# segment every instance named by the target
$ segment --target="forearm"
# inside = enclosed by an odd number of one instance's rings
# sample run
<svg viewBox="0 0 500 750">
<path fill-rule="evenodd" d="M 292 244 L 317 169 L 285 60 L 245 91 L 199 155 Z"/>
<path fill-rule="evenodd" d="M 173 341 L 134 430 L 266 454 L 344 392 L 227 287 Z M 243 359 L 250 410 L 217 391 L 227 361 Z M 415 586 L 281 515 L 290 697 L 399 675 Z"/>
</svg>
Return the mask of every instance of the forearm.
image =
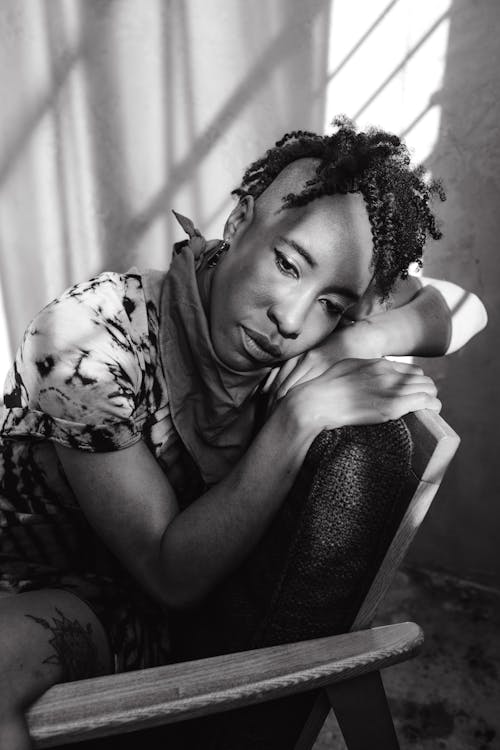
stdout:
<svg viewBox="0 0 500 750">
<path fill-rule="evenodd" d="M 290 410 L 281 405 L 267 421 L 244 455 L 227 477 L 175 517 L 165 530 L 161 542 L 161 565 L 163 570 L 167 604 L 181 608 L 196 604 L 220 581 L 245 559 L 262 536 L 290 489 L 314 436 L 314 432 L 299 425 Z"/>
<path fill-rule="evenodd" d="M 377 313 L 361 323 L 368 323 L 369 327 L 368 337 L 372 337 L 374 349 L 378 352 L 373 356 L 403 356 L 407 355 L 428 356 L 442 356 L 449 350 L 452 333 L 451 313 L 445 300 L 438 290 L 431 286 L 425 286 L 404 306 Z"/>
<path fill-rule="evenodd" d="M 343 356 L 371 357 L 416 355 L 421 356 L 439 356 L 457 351 L 486 326 L 487 313 L 480 299 L 474 294 L 453 283 L 425 277 L 409 277 L 396 284 L 387 307 L 377 302 L 375 293 L 368 295 L 352 312 L 352 319 L 356 321 L 355 325 L 340 329 L 331 336 L 330 347 L 334 362 Z"/>
</svg>

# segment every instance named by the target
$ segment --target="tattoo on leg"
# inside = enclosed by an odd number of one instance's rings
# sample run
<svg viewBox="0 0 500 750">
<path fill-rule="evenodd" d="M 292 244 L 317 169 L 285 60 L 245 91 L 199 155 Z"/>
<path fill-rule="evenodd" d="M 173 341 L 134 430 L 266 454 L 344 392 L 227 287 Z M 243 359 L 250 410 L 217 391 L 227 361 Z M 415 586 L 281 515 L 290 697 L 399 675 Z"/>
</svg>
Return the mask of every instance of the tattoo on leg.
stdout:
<svg viewBox="0 0 500 750">
<path fill-rule="evenodd" d="M 64 671 L 64 681 L 70 681 L 94 676 L 103 670 L 98 658 L 98 650 L 92 639 L 92 627 L 90 623 L 84 628 L 78 621 L 67 618 L 61 610 L 55 607 L 58 617 L 54 616 L 52 625 L 45 619 L 29 614 L 25 615 L 46 629 L 51 631 L 53 637 L 49 639 L 49 643 L 54 649 L 55 653 L 43 660 L 44 664 L 61 665 Z"/>
</svg>

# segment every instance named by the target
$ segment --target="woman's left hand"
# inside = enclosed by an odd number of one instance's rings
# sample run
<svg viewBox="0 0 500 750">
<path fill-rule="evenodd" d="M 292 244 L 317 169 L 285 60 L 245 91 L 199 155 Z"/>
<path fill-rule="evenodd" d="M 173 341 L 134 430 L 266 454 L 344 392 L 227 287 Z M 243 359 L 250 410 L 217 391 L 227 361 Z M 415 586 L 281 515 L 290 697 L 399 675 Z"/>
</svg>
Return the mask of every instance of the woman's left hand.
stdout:
<svg viewBox="0 0 500 750">
<path fill-rule="evenodd" d="M 349 321 L 336 329 L 321 345 L 287 361 L 275 370 L 273 379 L 268 382 L 266 389 L 269 394 L 268 414 L 272 411 L 277 402 L 293 387 L 321 375 L 333 365 L 344 359 L 370 359 L 382 357 L 384 353 L 381 349 L 376 328 L 367 318 L 356 322 Z"/>
</svg>

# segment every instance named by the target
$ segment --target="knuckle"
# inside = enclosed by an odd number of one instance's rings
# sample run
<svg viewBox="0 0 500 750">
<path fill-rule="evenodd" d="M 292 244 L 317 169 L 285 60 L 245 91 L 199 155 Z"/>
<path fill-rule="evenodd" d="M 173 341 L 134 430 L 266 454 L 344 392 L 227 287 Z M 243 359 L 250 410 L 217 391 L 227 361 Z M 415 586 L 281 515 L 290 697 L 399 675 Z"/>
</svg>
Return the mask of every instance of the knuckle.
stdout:
<svg viewBox="0 0 500 750">
<path fill-rule="evenodd" d="M 377 398 L 373 400 L 373 407 L 380 417 L 383 422 L 387 421 L 394 418 L 393 416 L 394 402 L 392 399 L 382 398 Z"/>
<path fill-rule="evenodd" d="M 387 364 L 388 364 L 386 360 L 379 359 L 377 360 L 368 360 L 367 359 L 365 369 L 373 374 L 380 375 L 386 373 L 388 369 Z"/>
<path fill-rule="evenodd" d="M 273 382 L 270 391 L 276 393 L 281 386 L 284 380 L 284 378 L 282 375 L 278 375 Z"/>
<path fill-rule="evenodd" d="M 430 393 L 426 392 L 421 392 L 416 394 L 417 402 L 424 406 L 422 408 L 430 408 L 435 400 L 435 396 Z"/>
<path fill-rule="evenodd" d="M 389 419 L 391 420 L 396 419 L 400 416 L 401 412 L 400 408 L 398 408 L 398 405 L 396 401 L 391 401 L 388 406 L 388 407 L 386 411 Z"/>
<path fill-rule="evenodd" d="M 437 385 L 431 379 L 430 384 L 430 388 L 432 393 L 434 397 L 437 395 L 438 391 Z"/>
</svg>

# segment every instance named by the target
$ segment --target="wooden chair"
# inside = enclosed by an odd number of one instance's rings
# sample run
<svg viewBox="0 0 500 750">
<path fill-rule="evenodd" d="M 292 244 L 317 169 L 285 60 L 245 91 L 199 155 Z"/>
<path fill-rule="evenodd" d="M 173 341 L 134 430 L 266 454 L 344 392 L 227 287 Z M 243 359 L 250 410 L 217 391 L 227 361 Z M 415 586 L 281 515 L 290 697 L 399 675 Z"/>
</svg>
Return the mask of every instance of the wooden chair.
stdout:
<svg viewBox="0 0 500 750">
<path fill-rule="evenodd" d="M 373 748 L 395 749 L 399 747 L 380 675 L 380 669 L 412 657 L 423 642 L 423 633 L 415 623 L 406 623 L 370 628 L 375 613 L 428 509 L 459 443 L 459 438 L 441 417 L 432 412 L 423 411 L 404 417 L 413 441 L 412 475 L 399 526 L 374 577 L 349 633 L 155 668 L 57 685 L 48 690 L 31 708 L 26 717 L 35 748 L 53 747 L 93 738 L 110 736 L 195 718 L 322 687 L 295 750 L 310 750 L 330 709 L 334 710 L 349 750 L 365 750 Z"/>
</svg>

